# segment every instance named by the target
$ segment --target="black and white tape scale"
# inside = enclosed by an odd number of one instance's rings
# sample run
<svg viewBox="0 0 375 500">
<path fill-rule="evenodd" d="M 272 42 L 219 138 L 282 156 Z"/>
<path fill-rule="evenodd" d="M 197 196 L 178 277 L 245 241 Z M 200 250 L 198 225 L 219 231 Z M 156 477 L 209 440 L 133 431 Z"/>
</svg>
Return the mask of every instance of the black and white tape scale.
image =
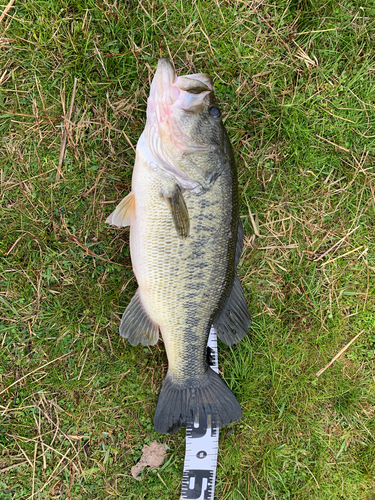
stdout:
<svg viewBox="0 0 375 500">
<path fill-rule="evenodd" d="M 198 422 L 188 423 L 186 429 L 186 446 L 183 475 L 181 500 L 213 500 L 216 474 L 218 450 L 219 427 L 216 425 L 214 417 L 209 415 Z M 217 338 L 215 330 L 212 327 L 209 335 L 207 347 L 207 357 L 209 365 L 218 374 L 218 361 Z"/>
</svg>

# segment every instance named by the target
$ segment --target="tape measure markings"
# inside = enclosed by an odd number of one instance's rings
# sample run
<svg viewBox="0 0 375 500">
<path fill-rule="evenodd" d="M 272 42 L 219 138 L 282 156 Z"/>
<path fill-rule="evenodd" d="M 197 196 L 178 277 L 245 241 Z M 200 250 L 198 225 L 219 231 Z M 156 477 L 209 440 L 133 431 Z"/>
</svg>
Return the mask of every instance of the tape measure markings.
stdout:
<svg viewBox="0 0 375 500">
<path fill-rule="evenodd" d="M 207 420 L 207 416 L 200 416 L 199 422 L 188 423 L 186 430 L 186 446 L 184 468 L 182 482 L 182 491 L 181 500 L 213 500 L 216 474 L 218 450 L 219 428 L 215 421 L 215 416 L 211 415 Z M 211 328 L 207 346 L 207 362 L 214 371 L 218 374 L 218 362 L 217 339 L 215 331 Z"/>
</svg>

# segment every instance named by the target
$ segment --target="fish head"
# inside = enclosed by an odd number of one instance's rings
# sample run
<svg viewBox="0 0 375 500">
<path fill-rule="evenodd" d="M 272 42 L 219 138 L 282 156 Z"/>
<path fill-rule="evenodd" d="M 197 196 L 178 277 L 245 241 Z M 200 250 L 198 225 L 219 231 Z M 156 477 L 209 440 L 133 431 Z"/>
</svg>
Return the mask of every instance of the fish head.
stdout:
<svg viewBox="0 0 375 500">
<path fill-rule="evenodd" d="M 164 58 L 159 60 L 156 72 L 152 83 L 147 106 L 147 120 L 145 132 L 147 146 L 162 169 L 175 177 L 182 186 L 191 190 L 199 184 L 184 168 L 184 158 L 215 149 L 221 148 L 223 143 L 224 127 L 222 123 L 220 111 L 214 97 L 212 81 L 210 76 L 203 73 L 187 75 L 178 77 L 170 61 Z"/>
</svg>

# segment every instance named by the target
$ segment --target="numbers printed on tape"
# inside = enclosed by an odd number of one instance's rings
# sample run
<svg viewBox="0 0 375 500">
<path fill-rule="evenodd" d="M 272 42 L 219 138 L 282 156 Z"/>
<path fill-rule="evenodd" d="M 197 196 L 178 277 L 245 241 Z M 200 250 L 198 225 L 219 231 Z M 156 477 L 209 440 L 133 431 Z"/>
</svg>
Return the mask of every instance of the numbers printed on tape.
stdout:
<svg viewBox="0 0 375 500">
<path fill-rule="evenodd" d="M 214 476 L 214 472 L 210 470 L 189 470 L 183 473 L 182 494 L 182 499 L 201 500 L 209 500 L 213 498 Z"/>
<path fill-rule="evenodd" d="M 214 415 L 199 415 L 199 422 L 187 424 L 186 433 L 186 447 L 182 487 L 182 500 L 213 500 L 214 496 L 214 490 L 217 462 L 219 429 L 216 423 L 216 419 Z M 207 361 L 213 370 L 218 374 L 218 359 L 216 334 L 212 328 L 209 336 L 207 348 Z"/>
</svg>

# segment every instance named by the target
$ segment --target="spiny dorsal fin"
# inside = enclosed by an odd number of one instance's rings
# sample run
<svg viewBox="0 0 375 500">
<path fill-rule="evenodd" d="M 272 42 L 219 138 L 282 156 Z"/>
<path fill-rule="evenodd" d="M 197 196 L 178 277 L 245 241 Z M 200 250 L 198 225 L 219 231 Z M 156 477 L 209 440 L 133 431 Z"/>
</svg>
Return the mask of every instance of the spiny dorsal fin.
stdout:
<svg viewBox="0 0 375 500">
<path fill-rule="evenodd" d="M 238 220 L 237 237 L 237 241 L 235 255 L 235 267 L 237 268 L 242 252 L 244 239 L 244 233 L 243 226 L 240 216 Z"/>
<path fill-rule="evenodd" d="M 231 293 L 227 299 L 220 314 L 213 323 L 213 325 L 220 340 L 224 343 L 230 345 L 237 343 L 245 337 L 251 325 L 251 321 L 245 298 L 240 280 L 236 273 Z M 237 231 L 237 241 L 235 255 L 235 267 L 236 269 L 241 256 L 243 245 L 244 235 L 243 224 L 239 217 Z"/>
<path fill-rule="evenodd" d="M 185 238 L 188 236 L 190 229 L 189 213 L 180 187 L 176 184 L 174 189 L 170 195 L 165 195 L 165 198 L 171 211 L 172 216 L 173 220 L 177 233 L 180 238 Z"/>
<path fill-rule="evenodd" d="M 132 217 L 135 207 L 135 196 L 131 191 L 119 204 L 113 212 L 109 216 L 106 220 L 106 223 L 120 227 L 130 226 L 131 224 Z"/>
<path fill-rule="evenodd" d="M 141 302 L 138 289 L 132 299 L 122 316 L 121 323 L 119 329 L 121 336 L 128 339 L 129 343 L 133 346 L 138 344 L 147 345 L 154 345 L 158 342 L 159 336 L 159 326 L 150 319 Z"/>
</svg>

